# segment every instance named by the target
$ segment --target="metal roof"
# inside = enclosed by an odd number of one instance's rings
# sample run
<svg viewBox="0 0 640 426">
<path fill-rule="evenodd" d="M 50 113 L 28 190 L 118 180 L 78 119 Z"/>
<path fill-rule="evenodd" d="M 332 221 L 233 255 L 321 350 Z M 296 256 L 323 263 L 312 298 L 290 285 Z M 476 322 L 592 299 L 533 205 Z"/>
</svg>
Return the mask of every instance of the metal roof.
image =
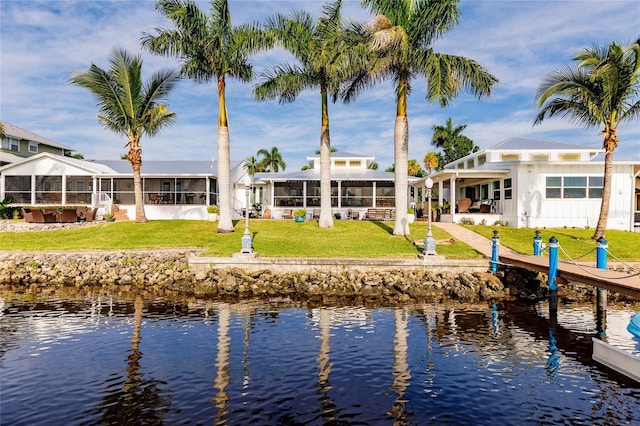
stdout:
<svg viewBox="0 0 640 426">
<path fill-rule="evenodd" d="M 32 141 L 36 142 L 53 147 L 70 151 L 75 151 L 75 149 L 61 143 L 56 142 L 32 132 L 25 130 L 19 127 L 9 123 L 3 121 L 4 131 L 6 136 L 16 139 Z"/>
<path fill-rule="evenodd" d="M 178 160 L 170 161 L 166 160 L 160 161 L 151 161 L 147 160 L 142 162 L 141 175 L 201 175 L 217 176 L 218 172 L 217 161 L 207 160 Z M 105 165 L 118 174 L 132 174 L 132 169 L 128 160 L 93 160 L 96 163 Z M 242 161 L 230 161 L 230 168 L 232 170 L 242 164 Z"/>
<path fill-rule="evenodd" d="M 395 181 L 394 173 L 376 170 L 356 168 L 331 168 L 331 181 Z M 320 169 L 309 169 L 286 173 L 255 173 L 254 181 L 316 181 L 320 180 Z M 413 177 L 409 177 L 410 180 L 417 179 Z"/>
<path fill-rule="evenodd" d="M 550 141 L 546 141 L 522 138 L 510 138 L 486 149 L 487 150 L 585 150 L 590 151 L 599 150 L 602 148 L 596 148 Z"/>
</svg>

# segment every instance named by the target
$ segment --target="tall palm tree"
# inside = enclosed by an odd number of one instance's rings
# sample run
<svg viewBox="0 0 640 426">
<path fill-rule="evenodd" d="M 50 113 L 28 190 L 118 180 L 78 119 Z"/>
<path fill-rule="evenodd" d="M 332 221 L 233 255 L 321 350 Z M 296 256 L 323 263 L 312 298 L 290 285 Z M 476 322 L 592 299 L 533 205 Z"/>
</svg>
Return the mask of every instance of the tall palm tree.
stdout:
<svg viewBox="0 0 640 426">
<path fill-rule="evenodd" d="M 144 82 L 141 75 L 142 59 L 141 55 L 131 55 L 123 49 L 114 49 L 109 60 L 110 69 L 104 70 L 93 63 L 87 71 L 73 74 L 69 80 L 71 84 L 87 88 L 94 94 L 99 108 L 98 121 L 107 129 L 125 136 L 128 140 L 126 145 L 128 149 L 127 156 L 133 170 L 135 204 L 136 208 L 136 222 L 141 223 L 147 221 L 144 209 L 141 180 L 142 152 L 141 138 L 144 134 L 151 136 L 157 134 L 163 127 L 172 123 L 175 114 L 168 111 L 168 105 L 161 102 L 167 99 L 177 80 L 177 74 L 172 70 L 164 70 L 154 73 L 148 81 Z"/>
<path fill-rule="evenodd" d="M 273 146 L 270 150 L 260 149 L 256 154 L 263 157 L 260 161 L 261 168 L 265 171 L 274 172 L 279 172 L 281 167 L 284 172 L 286 165 L 277 147 Z"/>
<path fill-rule="evenodd" d="M 336 102 L 341 85 L 350 73 L 354 63 L 350 54 L 352 50 L 348 46 L 349 34 L 346 30 L 341 15 L 342 0 L 337 0 L 333 3 L 325 5 L 319 19 L 314 23 L 311 15 L 303 11 L 294 11 L 288 17 L 278 14 L 268 20 L 266 26 L 274 35 L 277 42 L 287 50 L 298 60 L 299 64 L 285 63 L 263 74 L 264 80 L 254 90 L 255 97 L 259 100 L 279 98 L 280 103 L 293 102 L 301 91 L 307 89 L 319 89 L 321 102 L 320 171 L 320 188 L 321 192 L 319 228 L 333 228 L 333 218 L 331 213 L 330 142 L 328 99 L 330 94 Z"/>
<path fill-rule="evenodd" d="M 546 117 L 559 116 L 568 118 L 578 124 L 588 128 L 602 125 L 603 147 L 605 151 L 604 174 L 601 207 L 595 232 L 592 238 L 597 239 L 604 236 L 609 210 L 613 161 L 613 153 L 618 144 L 617 130 L 620 123 L 640 119 L 640 38 L 625 48 L 613 42 L 606 48 L 596 46 L 582 50 L 573 60 L 579 61 L 577 66 L 554 71 L 547 76 L 539 88 L 537 94 L 537 104 L 541 109 L 535 118 L 534 125 L 541 123 Z"/>
<path fill-rule="evenodd" d="M 435 125 L 431 128 L 433 129 L 432 145 L 443 150 L 443 154 L 444 164 L 447 164 L 479 150 L 479 147 L 475 145 L 473 141 L 461 133 L 466 129 L 467 125 L 462 125 L 454 126 L 451 118 L 449 117 L 445 126 Z"/>
<path fill-rule="evenodd" d="M 434 1 L 430 0 L 360 0 L 376 16 L 366 29 L 373 57 L 368 69 L 353 79 L 344 96 L 346 101 L 353 99 L 358 92 L 386 78 L 391 78 L 396 86 L 396 98 L 397 102 L 394 139 L 396 219 L 393 234 L 398 235 L 409 235 L 407 216 L 408 160 L 409 128 L 407 112 L 407 100 L 411 90 L 411 80 L 420 76 L 427 80 L 427 100 L 431 102 L 438 101 L 443 108 L 462 90 L 468 89 L 479 98 L 489 94 L 497 79 L 478 63 L 465 57 L 438 53 L 433 50 L 433 43 L 456 25 L 460 14 L 457 0 Z"/>
<path fill-rule="evenodd" d="M 257 24 L 249 24 L 233 28 L 227 0 L 210 0 L 211 13 L 209 17 L 198 8 L 193 0 L 158 0 L 156 6 L 174 25 L 176 29 L 155 29 L 155 34 L 143 33 L 142 45 L 153 53 L 179 57 L 182 62 L 181 75 L 199 82 L 208 82 L 215 78 L 217 82 L 218 100 L 218 116 L 217 149 L 220 214 L 217 231 L 221 233 L 234 231 L 231 214 L 230 146 L 227 109 L 226 104 L 226 77 L 232 77 L 244 82 L 250 82 L 254 74 L 248 56 L 270 45 L 267 36 L 262 32 Z"/>
</svg>

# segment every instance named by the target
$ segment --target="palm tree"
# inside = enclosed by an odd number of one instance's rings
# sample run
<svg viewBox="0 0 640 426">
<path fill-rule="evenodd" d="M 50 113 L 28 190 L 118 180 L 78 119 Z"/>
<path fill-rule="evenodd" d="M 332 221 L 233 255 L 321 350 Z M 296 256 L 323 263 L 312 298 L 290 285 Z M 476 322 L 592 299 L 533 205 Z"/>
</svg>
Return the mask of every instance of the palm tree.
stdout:
<svg viewBox="0 0 640 426">
<path fill-rule="evenodd" d="M 463 89 L 470 89 L 478 98 L 489 94 L 497 79 L 475 61 L 464 57 L 438 53 L 433 50 L 433 43 L 456 24 L 460 13 L 457 0 L 444 0 L 436 2 L 431 0 L 361 0 L 362 4 L 370 9 L 376 16 L 366 30 L 373 56 L 367 71 L 358 75 L 344 92 L 344 100 L 349 101 L 361 90 L 385 78 L 392 78 L 396 87 L 396 98 L 397 102 L 394 135 L 395 183 L 396 219 L 393 234 L 398 235 L 409 235 L 406 207 L 407 201 L 408 175 L 407 171 L 409 138 L 408 134 L 407 101 L 411 88 L 412 79 L 422 75 L 427 81 L 426 99 L 431 102 L 438 101 L 443 108 Z"/>
<path fill-rule="evenodd" d="M 407 171 L 408 169 L 408 175 L 410 176 L 414 176 L 421 177 L 424 172 L 421 167 L 420 163 L 415 159 L 410 159 L 408 162 Z"/>
<path fill-rule="evenodd" d="M 286 165 L 277 147 L 273 146 L 270 150 L 260 149 L 256 154 L 263 157 L 260 161 L 260 165 L 263 171 L 275 172 L 279 172 L 281 167 L 284 172 Z"/>
<path fill-rule="evenodd" d="M 253 75 L 252 65 L 248 61 L 249 55 L 269 46 L 268 38 L 255 23 L 236 27 L 231 26 L 231 18 L 227 0 L 210 0 L 211 14 L 208 18 L 192 0 L 159 0 L 155 6 L 175 25 L 176 29 L 155 29 L 155 35 L 144 33 L 142 39 L 142 45 L 153 53 L 180 57 L 182 62 L 181 75 L 199 82 L 208 82 L 215 78 L 217 82 L 218 100 L 218 122 L 217 143 L 218 177 L 220 208 L 220 218 L 217 229 L 219 233 L 234 231 L 231 215 L 230 148 L 227 108 L 226 107 L 226 77 L 232 77 L 244 82 L 251 82 Z"/>
<path fill-rule="evenodd" d="M 254 89 L 255 97 L 259 100 L 279 98 L 280 103 L 293 102 L 303 89 L 319 89 L 321 101 L 320 170 L 320 188 L 321 192 L 319 228 L 333 228 L 333 218 L 331 212 L 330 140 L 328 102 L 329 95 L 336 101 L 341 85 L 348 76 L 353 64 L 348 45 L 349 38 L 341 16 L 342 0 L 338 0 L 324 6 L 321 17 L 314 23 L 311 15 L 303 11 L 293 11 L 289 17 L 279 14 L 269 19 L 266 26 L 274 35 L 277 41 L 298 60 L 300 65 L 285 63 L 263 74 L 265 80 Z"/>
<path fill-rule="evenodd" d="M 168 111 L 168 105 L 161 102 L 166 99 L 177 81 L 177 74 L 171 70 L 164 70 L 154 73 L 148 81 L 144 82 L 141 77 L 142 55 L 131 55 L 123 49 L 115 49 L 110 58 L 110 70 L 104 70 L 92 63 L 88 71 L 73 74 L 69 80 L 71 84 L 87 88 L 94 94 L 99 108 L 98 121 L 107 129 L 125 136 L 128 140 L 127 144 L 128 150 L 127 157 L 133 169 L 134 188 L 136 212 L 136 222 L 142 223 L 147 221 L 144 209 L 141 180 L 142 153 L 141 136 L 146 135 L 152 136 L 158 133 L 163 127 L 172 123 L 175 114 Z"/>
<path fill-rule="evenodd" d="M 428 173 L 430 175 L 433 171 L 437 169 L 439 165 L 439 157 L 437 153 L 435 152 L 427 152 L 424 157 L 423 162 L 427 171 L 427 175 Z"/>
<path fill-rule="evenodd" d="M 256 174 L 255 173 L 264 171 L 264 168 L 262 166 L 260 161 L 254 156 L 246 157 L 243 167 L 251 177 L 252 176 Z"/>
<path fill-rule="evenodd" d="M 582 50 L 573 60 L 579 61 L 577 66 L 554 71 L 547 76 L 539 88 L 537 94 L 537 104 L 541 109 L 535 118 L 534 125 L 541 123 L 546 117 L 559 116 L 568 118 L 578 124 L 588 128 L 602 125 L 603 147 L 605 152 L 603 188 L 600 213 L 593 239 L 597 239 L 605 235 L 610 202 L 613 153 L 618 144 L 617 130 L 620 123 L 640 119 L 640 79 L 640 38 L 625 48 L 613 42 L 606 48 L 596 46 Z"/>
<path fill-rule="evenodd" d="M 451 118 L 449 117 L 445 126 L 435 125 L 432 128 L 433 132 L 432 143 L 435 147 L 442 149 L 443 153 L 444 164 L 447 164 L 479 150 L 479 147 L 475 145 L 473 141 L 461 133 L 466 129 L 467 125 L 454 126 Z"/>
</svg>

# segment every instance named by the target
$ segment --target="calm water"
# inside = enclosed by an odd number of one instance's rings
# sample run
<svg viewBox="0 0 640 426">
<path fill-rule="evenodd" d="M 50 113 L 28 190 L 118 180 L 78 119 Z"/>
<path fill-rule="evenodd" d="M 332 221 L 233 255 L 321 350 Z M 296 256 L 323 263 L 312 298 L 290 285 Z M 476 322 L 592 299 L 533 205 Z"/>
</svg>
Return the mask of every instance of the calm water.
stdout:
<svg viewBox="0 0 640 426">
<path fill-rule="evenodd" d="M 183 304 L 154 300 L 119 301 L 105 295 L 22 303 L 1 298 L 0 372 L 0 423 L 4 425 L 185 424 L 270 425 L 405 425 L 640 424 L 640 385 L 595 364 L 591 359 L 591 337 L 596 335 L 594 314 L 590 305 L 559 306 L 557 321 L 550 321 L 546 304 L 419 305 L 401 308 L 319 307 L 255 304 L 219 304 L 205 301 Z M 640 353 L 640 344 L 624 329 L 633 311 L 608 311 L 608 341 Z"/>
</svg>

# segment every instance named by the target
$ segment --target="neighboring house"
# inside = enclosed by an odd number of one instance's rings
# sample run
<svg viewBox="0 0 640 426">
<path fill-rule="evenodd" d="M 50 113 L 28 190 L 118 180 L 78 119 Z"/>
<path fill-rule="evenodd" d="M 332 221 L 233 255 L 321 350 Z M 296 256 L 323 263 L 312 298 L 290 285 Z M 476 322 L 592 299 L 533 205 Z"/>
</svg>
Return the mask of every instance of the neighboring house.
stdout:
<svg viewBox="0 0 640 426">
<path fill-rule="evenodd" d="M 14 200 L 14 204 L 23 206 L 82 205 L 97 207 L 104 211 L 110 210 L 114 204 L 127 211 L 129 218 L 133 218 L 135 211 L 132 168 L 127 160 L 104 161 L 90 161 L 44 153 L 0 167 L 0 198 L 9 197 Z M 143 194 L 147 219 L 207 219 L 206 206 L 217 203 L 217 163 L 213 161 L 144 161 L 141 170 Z M 231 181 L 240 179 L 242 171 L 241 162 L 231 162 Z"/>
<path fill-rule="evenodd" d="M 459 222 L 463 218 L 472 218 L 477 224 L 483 221 L 490 226 L 499 220 L 517 228 L 570 227 L 596 227 L 600 210 L 604 171 L 603 150 L 552 142 L 516 138 L 512 138 L 446 165 L 444 169 L 431 175 L 440 207 L 447 202 L 451 204 L 451 213 L 441 215 L 440 220 L 447 222 Z M 633 231 L 640 215 L 640 161 L 614 161 L 611 197 L 607 228 Z M 456 212 L 455 205 L 465 198 L 477 203 L 476 208 L 484 204 L 483 213 L 472 208 L 471 212 Z M 417 188 L 425 185 L 426 178 L 414 184 Z"/>
<path fill-rule="evenodd" d="M 74 150 L 67 146 L 5 122 L 2 123 L 5 136 L 2 140 L 0 151 L 0 166 L 16 162 L 28 157 L 41 153 L 46 152 L 64 156 L 69 155 Z"/>
<path fill-rule="evenodd" d="M 331 156 L 331 204 L 333 213 L 340 213 L 344 219 L 350 209 L 362 217 L 368 208 L 395 208 L 394 173 L 368 169 L 375 157 L 343 152 L 333 152 Z M 280 218 L 284 212 L 294 209 L 305 208 L 311 215 L 311 209 L 320 209 L 320 155 L 307 157 L 310 166 L 307 170 L 285 173 L 257 173 L 254 177 L 254 194 L 251 200 L 255 200 L 266 209 L 270 209 L 272 217 Z M 417 179 L 410 176 L 410 182 Z"/>
</svg>

